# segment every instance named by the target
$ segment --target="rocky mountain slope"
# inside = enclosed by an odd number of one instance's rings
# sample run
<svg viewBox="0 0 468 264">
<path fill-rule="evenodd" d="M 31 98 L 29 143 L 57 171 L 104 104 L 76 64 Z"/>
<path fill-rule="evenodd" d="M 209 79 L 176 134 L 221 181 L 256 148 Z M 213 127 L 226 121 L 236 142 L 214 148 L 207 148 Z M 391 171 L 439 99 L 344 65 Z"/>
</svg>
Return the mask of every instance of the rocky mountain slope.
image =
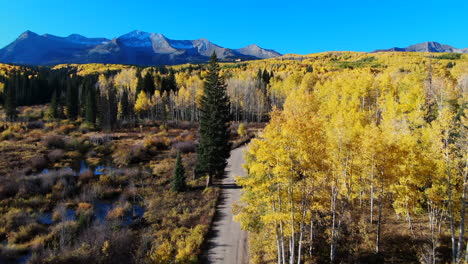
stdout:
<svg viewBox="0 0 468 264">
<path fill-rule="evenodd" d="M 89 38 L 75 34 L 65 37 L 60 37 L 48 34 L 40 35 L 30 31 L 26 31 L 13 42 L 4 48 L 0 50 L 0 62 L 33 65 L 51 65 L 67 63 L 105 63 L 147 65 L 170 65 L 188 63 L 202 63 L 208 61 L 210 55 L 215 51 L 220 61 L 252 60 L 270 58 L 282 55 L 275 51 L 261 48 L 254 44 L 240 49 L 230 49 L 219 46 L 203 38 L 195 40 L 172 40 L 159 33 L 151 33 L 140 31 L 134 31 L 111 40 L 104 38 Z"/>
</svg>

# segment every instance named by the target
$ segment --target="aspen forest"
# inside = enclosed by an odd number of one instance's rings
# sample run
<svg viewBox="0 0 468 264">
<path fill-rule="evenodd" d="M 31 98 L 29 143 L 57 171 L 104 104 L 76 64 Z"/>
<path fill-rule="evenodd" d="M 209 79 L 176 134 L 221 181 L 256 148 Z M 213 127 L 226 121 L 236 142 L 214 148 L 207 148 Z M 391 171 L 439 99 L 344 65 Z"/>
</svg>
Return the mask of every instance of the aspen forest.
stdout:
<svg viewBox="0 0 468 264">
<path fill-rule="evenodd" d="M 276 77 L 270 85 L 270 92 L 279 91 L 285 96 L 284 108 L 273 108 L 269 122 L 262 133 L 250 144 L 246 154 L 248 177 L 236 179 L 245 190 L 235 209 L 242 227 L 250 231 L 251 261 L 255 263 L 425 263 L 465 263 L 467 256 L 466 212 L 468 160 L 467 132 L 467 113 L 468 71 L 466 57 L 456 60 L 444 60 L 432 54 L 376 54 L 363 56 L 346 53 L 330 53 L 304 58 L 295 64 L 303 69 L 287 72 L 275 72 Z M 311 62 L 312 72 L 307 72 L 307 62 Z M 285 78 L 280 86 L 277 82 L 281 77 Z"/>
<path fill-rule="evenodd" d="M 51 66 L 0 65 L 0 263 L 21 263 L 201 263 L 207 237 L 216 215 L 216 205 L 220 203 L 223 187 L 212 182 L 211 175 L 197 173 L 197 157 L 201 141 L 200 127 L 206 96 L 206 85 L 222 87 L 226 93 L 221 128 L 226 130 L 224 142 L 233 149 L 245 145 L 244 153 L 246 176 L 235 178 L 241 189 L 241 199 L 232 207 L 234 218 L 247 233 L 250 263 L 431 263 L 466 263 L 468 256 L 467 212 L 468 160 L 467 132 L 468 54 L 391 52 L 368 53 L 358 52 L 325 52 L 307 55 L 290 54 L 268 59 L 214 64 L 190 64 L 148 67 L 114 64 L 63 64 Z M 226 165 L 219 161 L 216 170 L 219 178 Z M 223 159 L 230 149 L 224 149 Z"/>
</svg>

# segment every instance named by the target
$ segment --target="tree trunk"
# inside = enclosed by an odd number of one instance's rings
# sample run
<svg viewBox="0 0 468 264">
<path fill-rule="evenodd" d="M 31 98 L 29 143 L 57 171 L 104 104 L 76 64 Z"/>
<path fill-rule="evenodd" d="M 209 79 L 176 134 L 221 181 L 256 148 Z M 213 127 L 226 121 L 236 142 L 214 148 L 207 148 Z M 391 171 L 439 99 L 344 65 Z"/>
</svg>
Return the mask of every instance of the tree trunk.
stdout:
<svg viewBox="0 0 468 264">
<path fill-rule="evenodd" d="M 382 196 L 379 198 L 379 202 L 378 209 L 379 209 L 378 214 L 378 223 L 377 227 L 376 244 L 376 253 L 379 253 L 380 248 L 381 234 L 381 229 L 382 211 L 382 201 L 383 197 Z"/>
<path fill-rule="evenodd" d="M 450 228 L 451 237 L 452 253 L 452 263 L 456 263 L 456 258 L 457 254 L 456 251 L 455 230 L 454 215 L 453 206 L 452 193 L 451 176 L 450 163 L 450 159 L 448 151 L 448 139 L 446 138 L 444 143 L 446 163 L 447 169 L 447 183 L 448 205 L 449 212 Z M 449 131 L 445 131 L 446 134 Z"/>
<path fill-rule="evenodd" d="M 332 225 L 331 232 L 330 251 L 330 262 L 333 263 L 335 259 L 336 251 L 335 237 L 336 235 L 336 199 L 335 188 L 337 187 L 332 187 L 331 207 L 332 215 Z"/>
<path fill-rule="evenodd" d="M 290 207 L 291 227 L 291 231 L 290 250 L 290 264 L 294 264 L 295 256 L 295 226 L 294 211 L 293 190 L 291 186 L 290 195 Z"/>
<path fill-rule="evenodd" d="M 463 249 L 464 237 L 465 227 L 464 225 L 465 221 L 466 209 L 466 205 L 467 201 L 466 200 L 467 197 L 468 181 L 467 177 L 468 173 L 468 156 L 465 164 L 464 177 L 463 183 L 462 202 L 461 200 L 462 205 L 460 213 L 460 219 L 459 236 L 457 252 L 457 262 L 461 262 L 463 255 L 462 256 Z M 468 252 L 464 252 L 467 256 Z"/>
<path fill-rule="evenodd" d="M 310 228 L 310 234 L 309 251 L 309 257 L 312 258 L 313 248 L 314 237 L 313 233 L 314 235 L 313 222 L 313 217 L 311 213 Z"/>
</svg>

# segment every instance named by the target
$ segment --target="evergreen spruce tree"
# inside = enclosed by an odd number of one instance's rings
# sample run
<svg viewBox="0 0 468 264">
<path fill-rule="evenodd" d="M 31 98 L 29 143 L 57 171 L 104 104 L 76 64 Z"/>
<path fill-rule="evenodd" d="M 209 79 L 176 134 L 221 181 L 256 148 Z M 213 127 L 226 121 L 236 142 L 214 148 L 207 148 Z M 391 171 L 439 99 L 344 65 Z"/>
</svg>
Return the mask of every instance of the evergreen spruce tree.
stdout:
<svg viewBox="0 0 468 264">
<path fill-rule="evenodd" d="M 67 80 L 67 96 L 66 100 L 67 112 L 67 118 L 74 120 L 78 115 L 79 109 L 78 92 L 73 79 L 71 78 Z"/>
<path fill-rule="evenodd" d="M 230 155 L 230 147 L 229 137 L 230 133 L 229 128 L 229 123 L 231 119 L 229 98 L 226 91 L 226 86 L 223 78 L 219 75 L 220 70 L 216 54 L 214 52 L 209 62 L 207 75 L 204 81 L 204 93 L 201 99 L 200 112 L 200 126 L 199 131 L 200 137 L 197 149 L 197 162 L 196 171 L 197 175 L 208 175 L 208 180 L 207 185 L 211 184 L 213 177 L 218 177 L 222 175 L 227 164 L 227 160 Z"/>
<path fill-rule="evenodd" d="M 143 80 L 141 74 L 141 70 L 139 69 L 137 69 L 136 75 L 137 81 L 136 85 L 135 100 L 136 100 L 141 91 L 145 88 L 142 87 L 144 86 L 143 84 Z"/>
<path fill-rule="evenodd" d="M 124 88 L 120 99 L 120 114 L 119 118 L 122 120 L 130 117 L 130 107 L 128 95 L 128 89 L 126 88 Z"/>
<path fill-rule="evenodd" d="M 108 103 L 109 109 L 108 107 L 109 120 L 110 128 L 111 130 L 115 128 L 117 124 L 118 107 L 118 103 L 116 95 L 117 92 L 113 84 L 111 84 L 107 91 L 108 99 Z"/>
<path fill-rule="evenodd" d="M 264 69 L 262 76 L 263 82 L 266 84 L 264 85 L 268 85 L 270 81 L 270 75 L 266 69 Z"/>
<path fill-rule="evenodd" d="M 96 115 L 97 110 L 96 95 L 96 91 L 94 87 L 94 85 L 90 85 L 87 90 L 85 104 L 85 118 L 86 122 L 93 124 L 95 125 L 97 113 Z"/>
<path fill-rule="evenodd" d="M 173 180 L 172 190 L 176 192 L 180 192 L 185 190 L 186 186 L 185 181 L 186 177 L 185 176 L 185 170 L 183 166 L 180 152 L 178 152 L 174 171 Z"/>
<path fill-rule="evenodd" d="M 153 96 L 156 88 L 155 86 L 154 77 L 151 71 L 149 69 L 145 75 L 143 81 L 144 85 L 144 89 L 147 95 L 152 96 Z"/>
<path fill-rule="evenodd" d="M 6 118 L 10 120 L 14 120 L 17 116 L 16 105 L 16 90 L 13 84 L 17 74 L 13 74 L 5 83 L 4 90 L 4 106 L 6 114 Z"/>
</svg>

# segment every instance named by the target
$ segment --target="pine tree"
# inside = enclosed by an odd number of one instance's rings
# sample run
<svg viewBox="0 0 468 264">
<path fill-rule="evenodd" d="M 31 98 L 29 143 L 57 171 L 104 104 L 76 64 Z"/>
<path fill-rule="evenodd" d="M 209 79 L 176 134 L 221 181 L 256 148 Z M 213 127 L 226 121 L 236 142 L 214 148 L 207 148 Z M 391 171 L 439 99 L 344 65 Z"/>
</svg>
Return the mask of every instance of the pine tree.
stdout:
<svg viewBox="0 0 468 264">
<path fill-rule="evenodd" d="M 174 171 L 173 182 L 172 190 L 176 192 L 180 192 L 184 191 L 186 187 L 185 180 L 186 179 L 185 174 L 185 170 L 183 166 L 181 157 L 180 152 L 178 152 Z"/>
<path fill-rule="evenodd" d="M 116 91 L 115 87 L 111 84 L 107 91 L 108 109 L 108 118 L 109 126 L 111 130 L 115 128 L 117 124 L 118 104 L 116 96 Z"/>
<path fill-rule="evenodd" d="M 7 119 L 14 119 L 17 117 L 16 104 L 16 90 L 14 86 L 13 85 L 14 80 L 16 76 L 14 74 L 10 79 L 6 81 L 4 89 L 4 105 Z"/>
<path fill-rule="evenodd" d="M 262 76 L 263 82 L 266 84 L 264 85 L 268 85 L 270 81 L 270 75 L 266 69 L 264 69 Z"/>
<path fill-rule="evenodd" d="M 147 72 L 144 77 L 143 81 L 144 91 L 150 96 L 152 96 L 154 93 L 156 88 L 155 86 L 154 79 L 153 75 L 151 71 L 147 71 Z"/>
<path fill-rule="evenodd" d="M 119 114 L 120 114 L 119 118 L 122 119 L 128 118 L 130 115 L 130 106 L 128 98 L 128 92 L 127 88 L 124 88 L 120 99 L 120 104 L 119 102 L 120 109 Z"/>
<path fill-rule="evenodd" d="M 90 123 L 94 124 L 96 121 L 97 104 L 96 101 L 96 93 L 95 89 L 93 85 L 90 85 L 87 90 L 85 105 L 85 120 Z"/>
<path fill-rule="evenodd" d="M 207 75 L 204 84 L 204 92 L 200 102 L 200 126 L 199 131 L 200 137 L 197 149 L 197 165 L 196 169 L 197 175 L 208 175 L 208 185 L 210 185 L 213 177 L 221 176 L 227 164 L 227 159 L 230 155 L 229 128 L 229 123 L 231 118 L 230 111 L 230 103 L 223 77 L 220 76 L 220 70 L 216 54 L 214 52 L 209 62 Z"/>
<path fill-rule="evenodd" d="M 139 69 L 137 69 L 136 74 L 137 81 L 136 83 L 135 100 L 136 100 L 138 96 L 143 89 L 143 80 L 141 74 L 141 70 Z"/>
<path fill-rule="evenodd" d="M 71 77 L 67 82 L 67 98 L 66 102 L 67 110 L 67 118 L 74 120 L 78 115 L 79 109 L 78 92 L 73 79 Z"/>
</svg>

